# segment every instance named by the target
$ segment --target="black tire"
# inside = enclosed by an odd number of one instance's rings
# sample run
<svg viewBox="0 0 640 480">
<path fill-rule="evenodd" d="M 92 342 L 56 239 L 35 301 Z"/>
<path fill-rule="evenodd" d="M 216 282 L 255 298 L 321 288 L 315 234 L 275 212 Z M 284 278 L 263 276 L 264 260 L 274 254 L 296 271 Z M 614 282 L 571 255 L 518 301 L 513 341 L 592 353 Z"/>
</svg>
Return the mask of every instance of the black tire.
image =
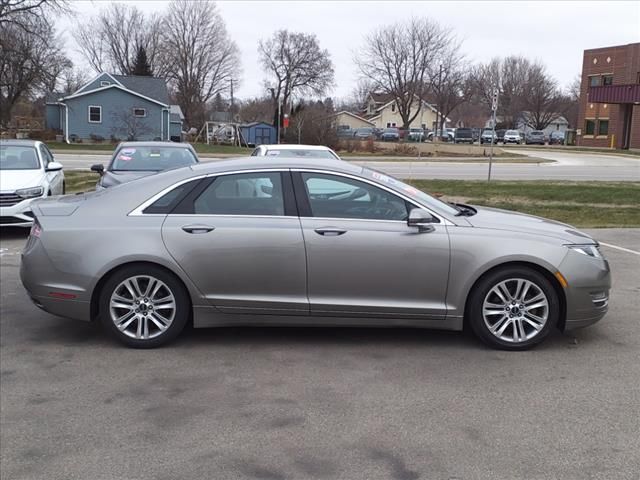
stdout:
<svg viewBox="0 0 640 480">
<path fill-rule="evenodd" d="M 130 347 L 137 348 L 155 348 L 166 344 L 174 340 L 182 331 L 190 318 L 191 303 L 188 293 L 179 279 L 172 274 L 159 267 L 151 265 L 132 265 L 118 270 L 110 276 L 103 286 L 99 299 L 99 317 L 104 327 L 120 342 Z M 133 338 L 122 332 L 115 324 L 111 317 L 110 306 L 111 297 L 118 286 L 127 279 L 136 276 L 149 276 L 163 283 L 174 297 L 175 303 L 175 314 L 169 326 L 163 332 L 152 338 L 145 339 L 139 338 Z"/>
<path fill-rule="evenodd" d="M 543 341 L 558 323 L 560 312 L 560 304 L 557 293 L 550 281 L 538 271 L 527 267 L 505 267 L 489 273 L 476 284 L 468 299 L 466 313 L 466 320 L 478 338 L 491 347 L 504 350 L 526 350 Z M 528 339 L 516 343 L 504 340 L 493 334 L 485 323 L 483 315 L 483 305 L 485 299 L 493 287 L 508 279 L 522 279 L 530 281 L 542 291 L 546 297 L 548 304 L 548 315 L 546 323 L 535 335 Z M 528 330 L 532 333 L 532 329 Z"/>
</svg>

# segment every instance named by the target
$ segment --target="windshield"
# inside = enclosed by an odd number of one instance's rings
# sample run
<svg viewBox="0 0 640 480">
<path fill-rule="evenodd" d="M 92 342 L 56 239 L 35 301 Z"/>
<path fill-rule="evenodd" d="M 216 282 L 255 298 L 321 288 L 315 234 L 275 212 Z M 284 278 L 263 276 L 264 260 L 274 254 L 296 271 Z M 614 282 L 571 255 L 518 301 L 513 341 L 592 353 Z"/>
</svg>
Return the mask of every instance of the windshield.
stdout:
<svg viewBox="0 0 640 480">
<path fill-rule="evenodd" d="M 371 128 L 361 128 L 357 130 L 359 134 L 360 133 L 370 133 L 374 130 Z"/>
<path fill-rule="evenodd" d="M 416 200 L 417 202 L 450 215 L 457 215 L 460 211 L 451 205 L 444 202 L 414 187 L 388 175 L 370 168 L 364 167 L 362 172 L 364 176 L 372 179 L 398 192 Z"/>
<path fill-rule="evenodd" d="M 398 131 L 397 129 L 393 128 L 386 128 L 385 130 L 384 128 L 384 133 L 397 133 Z"/>
<path fill-rule="evenodd" d="M 519 132 L 515 130 L 510 130 L 506 132 L 506 135 L 519 135 Z"/>
<path fill-rule="evenodd" d="M 198 161 L 190 149 L 183 147 L 155 147 L 136 146 L 132 147 L 123 147 L 117 152 L 110 169 L 112 171 L 152 171 L 156 172 L 196 164 Z"/>
<path fill-rule="evenodd" d="M 531 135 L 538 136 L 544 135 L 542 131 L 533 131 L 532 130 Z"/>
<path fill-rule="evenodd" d="M 24 146 L 2 145 L 0 148 L 0 170 L 36 170 L 40 168 L 40 163 L 38 159 L 36 151 L 34 147 Z"/>
<path fill-rule="evenodd" d="M 315 158 L 336 159 L 340 159 L 329 150 L 301 149 L 275 149 L 266 151 L 266 156 L 275 156 L 287 158 Z"/>
</svg>

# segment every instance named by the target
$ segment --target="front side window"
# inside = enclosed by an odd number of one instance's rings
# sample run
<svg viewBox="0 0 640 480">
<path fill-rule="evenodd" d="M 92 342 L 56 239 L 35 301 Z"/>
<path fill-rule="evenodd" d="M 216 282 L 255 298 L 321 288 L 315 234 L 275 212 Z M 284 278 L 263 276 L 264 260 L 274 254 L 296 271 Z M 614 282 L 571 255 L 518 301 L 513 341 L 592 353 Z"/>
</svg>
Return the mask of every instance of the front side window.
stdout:
<svg viewBox="0 0 640 480">
<path fill-rule="evenodd" d="M 251 215 L 284 216 L 284 202 L 281 175 L 279 172 L 259 172 L 251 173 L 223 175 L 216 177 L 213 181 L 194 201 L 193 213 L 204 215 Z"/>
<path fill-rule="evenodd" d="M 91 123 L 101 123 L 102 117 L 102 110 L 101 106 L 89 106 L 88 109 L 88 121 Z"/>
<path fill-rule="evenodd" d="M 36 150 L 32 147 L 6 145 L 2 145 L 0 148 L 0 170 L 35 170 L 40 168 L 40 163 L 38 159 Z"/>
<path fill-rule="evenodd" d="M 608 132 L 609 120 L 599 120 L 598 125 L 598 135 L 603 136 L 607 136 Z"/>
<path fill-rule="evenodd" d="M 48 164 L 52 161 L 53 161 L 53 157 L 49 150 L 43 145 L 40 145 L 39 150 L 40 148 L 40 151 L 41 157 L 44 163 L 44 167 L 47 168 Z"/>
<path fill-rule="evenodd" d="M 585 119 L 585 135 L 594 135 L 595 131 L 595 120 L 591 119 L 587 119 L 586 121 Z"/>
<path fill-rule="evenodd" d="M 408 214 L 407 204 L 403 199 L 387 191 L 367 183 L 352 179 L 328 174 L 312 173 L 301 173 L 306 188 L 313 217 L 323 218 L 344 218 L 406 221 Z"/>
</svg>

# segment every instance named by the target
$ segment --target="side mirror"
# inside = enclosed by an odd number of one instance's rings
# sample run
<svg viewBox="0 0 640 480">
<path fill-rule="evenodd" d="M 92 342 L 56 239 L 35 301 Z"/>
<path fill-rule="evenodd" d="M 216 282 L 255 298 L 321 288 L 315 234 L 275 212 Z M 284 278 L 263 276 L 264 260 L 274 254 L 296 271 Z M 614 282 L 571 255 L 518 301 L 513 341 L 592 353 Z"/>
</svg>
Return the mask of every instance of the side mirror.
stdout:
<svg viewBox="0 0 640 480">
<path fill-rule="evenodd" d="M 101 177 L 104 173 L 104 166 L 101 164 L 95 164 L 91 166 L 91 171 L 95 172 L 101 175 Z"/>
<path fill-rule="evenodd" d="M 63 169 L 63 165 L 61 163 L 54 161 L 50 161 L 46 168 L 46 171 L 51 171 L 51 172 L 55 171 L 59 171 Z"/>
<path fill-rule="evenodd" d="M 417 227 L 419 232 L 430 232 L 434 230 L 434 228 L 432 224 L 437 222 L 436 218 L 431 215 L 428 211 L 418 208 L 414 208 L 416 209 L 411 210 L 407 222 L 408 226 Z"/>
</svg>

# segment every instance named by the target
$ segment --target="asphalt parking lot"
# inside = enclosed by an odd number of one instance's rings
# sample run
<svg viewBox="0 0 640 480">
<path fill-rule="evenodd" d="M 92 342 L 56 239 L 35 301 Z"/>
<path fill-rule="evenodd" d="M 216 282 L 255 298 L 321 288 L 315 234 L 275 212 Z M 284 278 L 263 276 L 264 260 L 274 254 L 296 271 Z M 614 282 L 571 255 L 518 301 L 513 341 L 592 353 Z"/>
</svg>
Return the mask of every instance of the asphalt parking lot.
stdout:
<svg viewBox="0 0 640 480">
<path fill-rule="evenodd" d="M 609 314 L 596 326 L 569 334 L 558 333 L 534 351 L 511 353 L 490 350 L 465 334 L 406 329 L 268 328 L 231 328 L 187 331 L 176 344 L 149 352 L 124 348 L 107 337 L 98 325 L 66 320 L 44 313 L 30 303 L 18 279 L 19 253 L 26 236 L 21 230 L 0 231 L 0 477 L 4 479 L 426 479 L 639 479 L 640 475 L 640 255 L 603 246 L 614 272 Z M 601 242 L 640 252 L 640 230 L 589 230 Z"/>
</svg>

